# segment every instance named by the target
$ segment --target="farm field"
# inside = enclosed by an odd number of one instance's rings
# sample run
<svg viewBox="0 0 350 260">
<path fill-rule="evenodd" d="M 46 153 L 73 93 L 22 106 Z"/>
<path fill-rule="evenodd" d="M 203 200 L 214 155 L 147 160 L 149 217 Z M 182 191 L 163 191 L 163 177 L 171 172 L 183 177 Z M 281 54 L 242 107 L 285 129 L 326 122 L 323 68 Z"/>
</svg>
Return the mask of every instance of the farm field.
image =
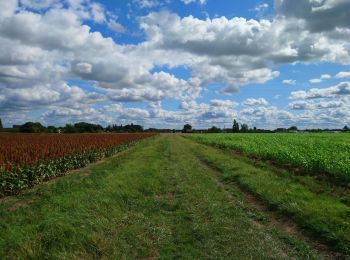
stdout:
<svg viewBox="0 0 350 260">
<path fill-rule="evenodd" d="M 6 194 L 11 194 L 57 176 L 63 175 L 66 171 L 82 167 L 90 163 L 112 155 L 126 148 L 134 142 L 152 136 L 152 134 L 75 134 L 68 135 L 48 134 L 10 134 L 2 133 L 0 136 L 0 196 Z"/>
<path fill-rule="evenodd" d="M 262 162 L 258 165 L 244 156 L 214 147 L 201 144 L 183 136 L 170 134 L 158 136 L 141 141 L 123 153 L 74 172 L 64 177 L 36 186 L 15 196 L 6 197 L 0 200 L 0 258 L 85 258 L 184 258 L 188 259 L 217 258 L 264 258 L 325 259 L 344 258 L 350 254 L 350 205 L 346 199 L 349 194 L 346 189 L 334 190 L 332 185 L 307 176 L 296 176 L 292 173 Z"/>
<path fill-rule="evenodd" d="M 212 145 L 217 147 L 235 150 L 248 156 L 272 161 L 281 165 L 298 168 L 305 172 L 317 174 L 326 174 L 332 180 L 341 184 L 347 185 L 350 181 L 350 134 L 334 134 L 330 133 L 314 134 L 247 134 L 242 133 L 238 134 L 195 134 L 188 137 L 191 139 L 204 144 Z"/>
<path fill-rule="evenodd" d="M 272 0 L 268 1 L 198 0 L 0 0 L 0 260 L 26 259 L 41 260 L 81 259 L 85 260 L 226 259 L 313 259 L 350 260 L 350 0 Z"/>
</svg>

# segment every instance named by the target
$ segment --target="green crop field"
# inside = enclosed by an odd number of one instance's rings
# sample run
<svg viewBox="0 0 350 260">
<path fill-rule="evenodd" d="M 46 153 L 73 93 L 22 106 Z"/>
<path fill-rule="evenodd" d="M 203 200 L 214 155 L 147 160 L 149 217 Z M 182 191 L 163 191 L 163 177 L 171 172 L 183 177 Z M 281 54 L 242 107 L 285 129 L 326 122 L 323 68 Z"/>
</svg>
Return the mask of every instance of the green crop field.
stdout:
<svg viewBox="0 0 350 260">
<path fill-rule="evenodd" d="M 238 134 L 194 134 L 190 136 L 191 139 L 200 142 L 204 144 L 213 145 L 217 147 L 231 149 L 241 152 L 249 156 L 273 161 L 285 166 L 299 167 L 301 169 L 311 173 L 321 174 L 325 173 L 332 179 L 338 182 L 346 184 L 350 182 L 350 134 L 345 133 L 299 134 L 247 134 L 242 133 Z"/>
</svg>

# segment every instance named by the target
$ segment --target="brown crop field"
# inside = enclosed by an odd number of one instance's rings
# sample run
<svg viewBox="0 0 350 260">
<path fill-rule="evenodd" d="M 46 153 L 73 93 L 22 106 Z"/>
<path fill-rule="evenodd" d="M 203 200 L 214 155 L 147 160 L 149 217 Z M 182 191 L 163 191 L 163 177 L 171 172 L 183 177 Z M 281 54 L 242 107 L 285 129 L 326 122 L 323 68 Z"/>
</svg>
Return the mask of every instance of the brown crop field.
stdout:
<svg viewBox="0 0 350 260">
<path fill-rule="evenodd" d="M 82 167 L 90 163 L 114 154 L 131 144 L 139 140 L 152 136 L 152 134 L 130 133 L 126 134 L 73 134 L 69 135 L 51 134 L 0 134 L 0 194 L 10 194 L 34 185 L 50 178 L 64 174 L 66 171 Z"/>
</svg>

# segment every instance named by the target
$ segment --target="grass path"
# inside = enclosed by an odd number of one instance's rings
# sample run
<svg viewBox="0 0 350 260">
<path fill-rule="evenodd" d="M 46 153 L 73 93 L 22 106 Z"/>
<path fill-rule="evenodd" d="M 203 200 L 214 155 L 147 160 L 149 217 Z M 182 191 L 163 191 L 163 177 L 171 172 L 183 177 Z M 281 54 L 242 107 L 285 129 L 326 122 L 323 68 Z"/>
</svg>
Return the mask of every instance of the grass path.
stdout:
<svg viewBox="0 0 350 260">
<path fill-rule="evenodd" d="M 283 169 L 277 168 L 263 162 L 257 163 L 241 155 L 235 154 L 228 150 L 221 150 L 213 147 L 196 144 L 189 140 L 186 144 L 192 147 L 193 152 L 200 160 L 219 172 L 218 179 L 228 187 L 239 187 L 244 193 L 248 192 L 280 216 L 287 216 L 286 221 L 292 221 L 298 224 L 299 229 L 305 230 L 319 241 L 328 245 L 328 247 L 341 253 L 332 256 L 346 257 L 350 260 L 350 205 L 342 197 L 329 193 L 331 187 L 328 183 L 320 182 L 310 176 L 299 176 Z"/>
<path fill-rule="evenodd" d="M 205 163 L 199 153 L 205 151 L 204 147 L 178 136 L 164 135 L 144 141 L 117 157 L 111 158 L 54 181 L 40 186 L 15 197 L 8 197 L 0 202 L 0 259 L 46 259 L 70 259 L 74 258 L 89 259 L 152 259 L 156 258 L 167 259 L 171 258 L 198 259 L 226 258 L 233 259 L 264 259 L 268 258 L 283 259 L 292 258 L 311 259 L 320 257 L 302 241 L 272 226 L 266 220 L 266 216 L 245 202 L 240 195 L 240 190 L 232 184 L 228 190 L 222 183 L 220 172 Z"/>
</svg>

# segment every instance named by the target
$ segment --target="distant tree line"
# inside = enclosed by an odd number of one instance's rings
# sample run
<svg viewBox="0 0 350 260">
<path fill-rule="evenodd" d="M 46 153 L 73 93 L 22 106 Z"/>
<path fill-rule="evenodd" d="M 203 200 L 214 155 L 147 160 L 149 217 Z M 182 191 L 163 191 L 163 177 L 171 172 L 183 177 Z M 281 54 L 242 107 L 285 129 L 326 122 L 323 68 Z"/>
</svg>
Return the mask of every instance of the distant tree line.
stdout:
<svg viewBox="0 0 350 260">
<path fill-rule="evenodd" d="M 257 133 L 278 133 L 309 132 L 350 132 L 350 128 L 346 125 L 341 129 L 311 129 L 299 130 L 296 125 L 288 128 L 278 128 L 274 130 L 259 129 L 255 127 L 251 128 L 246 123 L 240 124 L 237 120 L 233 120 L 232 128 L 224 128 L 222 129 L 216 126 L 213 126 L 207 129 L 195 129 L 189 124 L 185 124 L 182 130 L 168 129 L 162 129 L 154 128 L 144 129 L 143 126 L 135 124 L 119 125 L 115 124 L 109 125 L 105 128 L 98 124 L 94 124 L 85 122 L 81 122 L 73 124 L 67 124 L 63 127 L 48 126 L 46 127 L 38 122 L 27 122 L 22 125 L 15 125 L 11 128 L 4 128 L 0 117 L 0 132 L 12 132 L 35 133 L 89 133 L 112 132 L 119 133 L 142 132 L 165 133 L 174 133 L 178 132 L 189 133 Z"/>
<path fill-rule="evenodd" d="M 93 124 L 85 122 L 81 122 L 73 124 L 67 124 L 63 127 L 48 126 L 46 127 L 41 124 L 42 123 L 36 122 L 27 122 L 22 125 L 15 125 L 11 128 L 3 128 L 2 123 L 0 118 L 0 130 L 3 131 L 10 132 L 33 133 L 89 133 L 112 132 L 116 132 L 120 133 L 125 132 L 143 132 L 143 126 L 134 124 L 121 125 L 117 126 L 118 125 L 110 125 L 105 128 L 98 124 Z"/>
<path fill-rule="evenodd" d="M 27 122 L 22 125 L 15 125 L 11 128 L 3 128 L 2 122 L 0 118 L 0 131 L 5 132 L 11 132 L 34 133 L 98 133 L 103 132 L 126 133 L 142 132 L 159 133 L 170 133 L 181 132 L 180 130 L 172 129 L 162 129 L 154 128 L 144 129 L 142 125 L 134 124 L 119 125 L 115 124 L 109 125 L 105 128 L 98 124 L 94 124 L 83 122 L 72 124 L 67 124 L 62 127 L 49 126 L 45 127 L 41 123 L 37 122 Z"/>
<path fill-rule="evenodd" d="M 159 128 L 147 128 L 149 129 L 145 129 L 144 132 L 155 133 L 171 133 L 182 132 L 179 130 L 174 129 L 170 129 L 164 128 L 166 129 L 161 128 L 157 129 Z"/>
<path fill-rule="evenodd" d="M 120 125 L 109 125 L 105 130 L 108 132 L 143 132 L 143 126 L 139 125 L 135 125 L 131 123 L 130 125 L 124 125 L 126 126 Z"/>
<path fill-rule="evenodd" d="M 104 129 L 101 125 L 88 123 L 84 122 L 80 122 L 73 125 L 69 124 L 66 124 L 66 125 L 63 129 L 64 132 L 69 133 L 94 133 L 103 132 L 104 130 Z"/>
<path fill-rule="evenodd" d="M 249 128 L 248 124 L 240 124 L 235 120 L 233 120 L 233 123 L 232 128 L 226 128 L 222 129 L 216 126 L 213 126 L 207 129 L 193 129 L 191 125 L 188 124 L 184 125 L 182 132 L 185 133 L 293 133 L 302 131 L 303 132 L 350 132 L 350 128 L 348 126 L 344 126 L 344 128 L 340 129 L 311 129 L 299 130 L 296 126 L 292 126 L 288 128 L 278 128 L 274 130 L 259 129 L 255 127 L 251 128 Z"/>
<path fill-rule="evenodd" d="M 41 124 L 42 123 L 36 122 L 26 122 L 25 124 L 21 125 L 14 125 L 13 128 L 18 129 L 18 132 L 27 133 L 94 133 L 103 132 L 104 130 L 105 129 L 101 126 L 96 124 L 92 124 L 84 122 L 80 122 L 75 124 L 67 124 L 63 127 L 48 126 L 46 127 Z"/>
<path fill-rule="evenodd" d="M 235 120 L 233 122 L 232 128 L 226 128 L 222 129 L 218 127 L 214 126 L 211 127 L 207 129 L 193 129 L 191 125 L 188 124 L 184 125 L 182 132 L 185 133 L 199 133 L 197 132 L 206 133 L 246 133 L 250 132 L 257 133 L 265 133 L 274 132 L 274 131 L 262 129 L 257 129 L 256 127 L 252 128 L 249 128 L 248 124 L 242 123 L 244 124 L 238 124 L 240 123 Z"/>
</svg>

